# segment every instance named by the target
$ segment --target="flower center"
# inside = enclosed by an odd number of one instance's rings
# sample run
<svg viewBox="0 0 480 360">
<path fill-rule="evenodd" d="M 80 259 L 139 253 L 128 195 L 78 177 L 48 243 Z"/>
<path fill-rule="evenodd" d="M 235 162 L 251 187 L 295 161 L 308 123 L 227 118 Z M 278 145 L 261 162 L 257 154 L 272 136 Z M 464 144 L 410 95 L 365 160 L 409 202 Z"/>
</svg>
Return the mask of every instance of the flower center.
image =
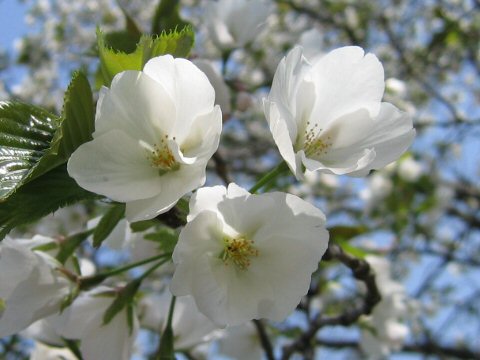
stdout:
<svg viewBox="0 0 480 360">
<path fill-rule="evenodd" d="M 308 126 L 311 124 L 308 121 L 304 136 L 305 137 L 304 146 L 303 146 L 306 156 L 312 158 L 319 158 L 322 156 L 327 154 L 332 145 L 331 138 L 330 136 L 323 137 L 320 135 L 323 129 L 318 129 L 318 124 L 316 124 L 312 127 Z"/>
<path fill-rule="evenodd" d="M 168 147 L 166 140 L 168 140 L 168 135 L 161 139 L 160 145 L 154 144 L 151 152 L 148 157 L 150 161 L 151 165 L 159 170 L 160 175 L 170 171 L 174 171 L 179 169 L 180 165 L 175 159 L 171 151 Z"/>
<path fill-rule="evenodd" d="M 228 265 L 230 261 L 240 270 L 245 270 L 249 267 L 250 263 L 250 257 L 258 257 L 259 251 L 255 247 L 253 241 L 241 236 L 237 238 L 232 238 L 225 236 L 223 240 L 224 249 L 223 250 L 219 257 L 223 261 L 225 265 Z"/>
</svg>

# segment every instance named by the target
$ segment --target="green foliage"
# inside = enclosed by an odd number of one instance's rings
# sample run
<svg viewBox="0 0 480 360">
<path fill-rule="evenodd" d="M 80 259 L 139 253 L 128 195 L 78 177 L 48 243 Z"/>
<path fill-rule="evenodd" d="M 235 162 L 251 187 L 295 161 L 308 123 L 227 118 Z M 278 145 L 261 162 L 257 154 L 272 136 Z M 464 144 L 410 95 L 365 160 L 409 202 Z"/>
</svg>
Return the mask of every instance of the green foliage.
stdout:
<svg viewBox="0 0 480 360">
<path fill-rule="evenodd" d="M 141 284 L 142 279 L 136 279 L 131 281 L 122 289 L 118 293 L 115 299 L 112 303 L 107 309 L 103 317 L 103 324 L 106 325 L 121 311 L 126 307 L 133 303 L 136 294 Z"/>
<path fill-rule="evenodd" d="M 35 180 L 24 185 L 14 193 L 5 201 L 0 204 L 0 239 L 3 239 L 8 232 L 13 228 L 20 225 L 30 223 L 43 217 L 62 207 L 66 206 L 85 199 L 93 199 L 99 196 L 89 192 L 79 187 L 73 179 L 69 177 L 65 166 L 60 166 L 39 177 Z"/>
<path fill-rule="evenodd" d="M 0 200 L 4 201 L 21 186 L 44 174 L 57 166 L 66 162 L 73 151 L 81 144 L 91 139 L 94 125 L 92 94 L 87 80 L 83 74 L 76 72 L 65 95 L 63 113 L 61 119 L 40 108 L 20 103 L 4 103 L 0 108 L 0 157 Z"/>
<path fill-rule="evenodd" d="M 331 241 L 336 243 L 347 253 L 353 256 L 363 259 L 369 253 L 364 250 L 354 246 L 349 242 L 353 238 L 363 234 L 369 231 L 368 227 L 360 225 L 356 226 L 336 226 L 329 229 L 330 237 Z"/>
<path fill-rule="evenodd" d="M 129 53 L 116 50 L 110 46 L 107 40 L 107 36 L 99 30 L 97 32 L 97 37 L 100 62 L 100 71 L 103 79 L 102 84 L 109 86 L 114 76 L 122 71 L 131 70 L 142 70 L 146 62 L 150 59 L 154 57 L 167 54 L 171 54 L 175 57 L 187 57 L 194 43 L 194 33 L 192 28 L 188 26 L 179 31 L 162 32 L 159 36 L 142 35 L 134 51 Z"/>
<path fill-rule="evenodd" d="M 159 230 L 153 233 L 145 235 L 145 240 L 153 241 L 159 243 L 159 247 L 163 253 L 172 253 L 178 240 L 178 233 L 174 229 L 167 227 L 161 227 Z"/>
<path fill-rule="evenodd" d="M 160 343 L 157 355 L 157 358 L 161 360 L 175 360 L 174 351 L 174 334 L 172 326 L 173 313 L 175 308 L 176 298 L 173 296 L 171 300 L 168 316 L 167 324 L 161 336 Z"/>
<path fill-rule="evenodd" d="M 130 224 L 130 229 L 131 227 L 132 232 L 142 232 L 148 230 L 148 229 L 157 225 L 158 225 L 158 221 L 156 220 L 143 220 L 145 221 L 141 221 L 135 222 Z"/>
<path fill-rule="evenodd" d="M 0 201 L 4 200 L 23 184 L 27 177 L 32 173 L 34 168 L 38 165 L 44 153 L 49 147 L 58 123 L 61 122 L 59 118 L 40 108 L 27 104 L 12 102 L 2 102 L 0 108 Z"/>
<path fill-rule="evenodd" d="M 171 325 L 166 327 L 166 328 L 163 332 L 161 337 L 160 344 L 158 352 L 158 359 L 161 360 L 175 360 L 174 351 L 174 335 L 173 330 Z"/>
<path fill-rule="evenodd" d="M 61 207 L 82 199 L 95 197 L 94 195 L 80 188 L 67 174 L 64 164 L 76 148 L 90 139 L 94 128 L 94 113 L 92 95 L 88 81 L 82 73 L 78 72 L 73 75 L 72 80 L 65 94 L 62 116 L 58 118 L 42 109 L 21 103 L 5 103 L 0 109 L 0 143 L 2 147 L 0 151 L 0 202 L 0 240 L 14 227 L 31 222 Z"/>
<path fill-rule="evenodd" d="M 56 258 L 60 263 L 64 264 L 73 254 L 79 245 L 84 241 L 92 234 L 93 230 L 89 230 L 74 234 L 68 237 L 61 242 L 59 251 L 56 256 Z"/>
<path fill-rule="evenodd" d="M 369 231 L 367 227 L 362 225 L 354 226 L 342 226 L 338 225 L 328 229 L 330 234 L 330 238 L 335 241 L 347 241 L 354 237 L 361 235 Z"/>
<path fill-rule="evenodd" d="M 99 247 L 102 243 L 108 236 L 113 230 L 120 220 L 124 217 L 125 213 L 125 204 L 114 204 L 105 214 L 101 219 L 95 229 L 93 233 L 93 247 Z"/>
<path fill-rule="evenodd" d="M 49 148 L 43 156 L 39 165 L 35 170 L 35 175 L 37 176 L 67 161 L 72 153 L 82 144 L 92 139 L 92 134 L 94 130 L 94 112 L 93 97 L 89 83 L 85 75 L 80 72 L 76 72 L 73 76 L 69 86 L 65 94 L 61 120 Z"/>
<path fill-rule="evenodd" d="M 152 23 L 152 34 L 159 35 L 166 31 L 174 30 L 178 28 L 183 28 L 189 24 L 180 18 L 179 9 L 179 0 L 160 0 L 155 12 Z"/>
</svg>

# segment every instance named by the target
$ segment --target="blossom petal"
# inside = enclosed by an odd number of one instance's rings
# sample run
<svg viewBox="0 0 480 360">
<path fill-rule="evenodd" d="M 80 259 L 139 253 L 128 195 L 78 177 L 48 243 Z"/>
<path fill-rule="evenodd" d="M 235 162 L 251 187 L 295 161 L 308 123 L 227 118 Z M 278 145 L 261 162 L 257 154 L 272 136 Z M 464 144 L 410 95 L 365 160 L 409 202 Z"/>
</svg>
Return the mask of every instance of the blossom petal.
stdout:
<svg viewBox="0 0 480 360">
<path fill-rule="evenodd" d="M 415 129 L 413 129 L 412 120 L 408 114 L 399 110 L 391 104 L 387 103 L 382 103 L 379 115 L 375 119 L 375 126 L 367 137 L 362 140 L 361 145 L 365 147 L 374 147 L 376 154 L 375 158 L 369 166 L 370 169 L 377 169 L 381 168 L 400 157 L 411 145 L 415 136 Z M 353 176 L 358 175 L 354 172 Z"/>
<path fill-rule="evenodd" d="M 219 106 L 215 106 L 211 112 L 200 115 L 193 120 L 189 132 L 181 143 L 178 138 L 175 142 L 175 148 L 172 148 L 172 152 L 179 163 L 191 164 L 198 160 L 203 161 L 210 159 L 218 147 L 222 126 L 222 114 Z"/>
<path fill-rule="evenodd" d="M 168 55 L 154 58 L 148 61 L 144 68 L 144 73 L 162 85 L 174 100 L 177 109 L 176 120 L 171 131 L 170 135 L 176 137 L 180 144 L 188 134 L 193 121 L 199 114 L 210 113 L 213 106 L 214 106 L 215 94 L 214 90 L 207 77 L 202 71 L 191 62 L 185 59 L 178 58 L 174 59 L 171 55 Z"/>
<path fill-rule="evenodd" d="M 171 134 L 173 120 L 176 116 L 176 111 L 174 100 L 161 84 L 145 74 L 137 71 L 126 71 L 116 75 L 112 82 L 110 90 L 103 88 L 101 92 L 97 107 L 94 137 L 95 138 L 113 129 L 122 130 L 133 138 L 152 144 L 157 143 L 164 134 Z"/>
<path fill-rule="evenodd" d="M 331 51 L 312 65 L 311 76 L 316 88 L 316 101 L 312 113 L 316 116 L 309 119 L 311 124 L 318 124 L 322 129 L 332 121 L 344 115 L 355 111 L 361 108 L 367 108 L 371 116 L 376 116 L 379 110 L 381 100 L 384 90 L 384 72 L 381 64 L 374 54 L 364 54 L 363 48 L 352 46 L 348 46 Z"/>
<path fill-rule="evenodd" d="M 287 127 L 287 123 L 280 113 L 275 103 L 266 101 L 264 104 L 266 117 L 269 122 L 270 130 L 281 155 L 286 162 L 291 171 L 297 176 L 297 178 L 301 177 L 301 165 L 294 153 L 293 142 Z"/>
<path fill-rule="evenodd" d="M 222 227 L 222 223 L 216 213 L 207 210 L 198 215 L 198 220 L 192 221 L 187 224 L 180 234 L 179 241 L 173 252 L 172 259 L 176 266 L 175 272 L 170 287 L 171 292 L 175 295 L 180 296 L 188 294 L 188 289 L 193 286 L 195 273 L 191 271 L 193 264 L 189 262 L 182 261 L 191 254 L 196 254 L 195 258 L 201 262 L 204 257 L 217 256 L 216 252 L 220 253 L 222 249 L 222 245 L 221 241 L 222 235 L 221 231 Z"/>
<path fill-rule="evenodd" d="M 281 118 L 286 124 L 291 141 L 294 142 L 297 137 L 298 124 L 301 111 L 297 111 L 297 93 L 300 87 L 305 81 L 305 75 L 310 69 L 310 65 L 302 54 L 302 47 L 296 47 L 290 51 L 286 57 L 282 59 L 278 66 L 274 76 L 271 91 L 266 102 L 267 107 L 269 103 L 275 103 L 277 111 Z M 308 98 L 313 97 L 306 92 L 305 92 Z M 267 121 L 271 121 L 267 114 Z"/>
<path fill-rule="evenodd" d="M 157 170 L 150 165 L 147 152 L 131 136 L 119 130 L 112 130 L 80 146 L 72 155 L 68 162 L 68 172 L 77 182 L 80 186 L 90 191 L 107 196 L 114 200 L 123 202 L 152 197 L 160 192 L 160 177 Z"/>
<path fill-rule="evenodd" d="M 187 219 L 190 223 L 201 211 L 206 211 L 208 210 L 215 211 L 218 205 L 225 197 L 228 190 L 223 186 L 218 185 L 218 186 L 209 187 L 205 187 L 200 189 L 193 194 L 190 200 L 189 207 L 189 213 Z"/>
<path fill-rule="evenodd" d="M 203 185 L 206 179 L 205 169 L 205 165 L 201 163 L 197 163 L 189 166 L 181 166 L 179 170 L 170 172 L 158 177 L 158 182 L 161 189 L 157 196 L 133 201 L 127 202 L 126 207 L 126 219 L 131 222 L 149 219 L 167 211 L 174 206 L 181 197 L 187 193 Z"/>
</svg>

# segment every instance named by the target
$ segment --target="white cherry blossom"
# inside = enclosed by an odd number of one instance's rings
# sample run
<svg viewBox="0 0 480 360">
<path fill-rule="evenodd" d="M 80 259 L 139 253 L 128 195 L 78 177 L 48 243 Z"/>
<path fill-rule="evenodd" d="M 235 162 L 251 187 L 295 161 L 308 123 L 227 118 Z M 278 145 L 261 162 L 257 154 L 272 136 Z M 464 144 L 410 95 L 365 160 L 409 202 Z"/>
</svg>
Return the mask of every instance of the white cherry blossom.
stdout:
<svg viewBox="0 0 480 360">
<path fill-rule="evenodd" d="M 176 351 L 187 350 L 197 346 L 197 345 L 208 342 L 218 337 L 219 333 L 219 328 L 204 315 L 198 311 L 193 298 L 190 296 L 181 296 L 176 298 L 175 306 L 172 321 L 172 327 L 174 335 L 174 347 Z M 172 295 L 168 290 L 158 294 L 149 294 L 142 299 L 140 305 L 141 312 L 140 317 L 140 322 L 143 327 L 156 331 L 164 329 L 167 319 Z"/>
<path fill-rule="evenodd" d="M 237 325 L 252 319 L 265 318 L 281 322 L 292 312 L 308 290 L 312 273 L 318 268 L 318 263 L 326 250 L 328 241 L 328 233 L 325 228 L 325 217 L 321 211 L 298 197 L 279 192 L 257 195 L 253 195 L 233 183 L 227 188 L 220 186 L 199 189 L 191 198 L 188 222 L 180 236 L 172 257 L 176 267 L 170 288 L 174 295 L 192 295 L 200 311 L 218 325 Z"/>
<path fill-rule="evenodd" d="M 132 311 L 131 326 L 129 325 L 127 308 L 125 308 L 115 315 L 113 319 L 107 324 L 103 324 L 103 317 L 105 312 L 112 303 L 114 298 L 105 294 L 114 290 L 103 286 L 102 286 L 90 291 L 83 293 L 65 310 L 59 315 L 49 318 L 50 323 L 58 334 L 65 338 L 81 340 L 80 350 L 84 359 L 121 360 L 129 360 L 133 350 L 133 343 L 136 337 L 138 330 L 138 320 L 134 311 Z"/>
<path fill-rule="evenodd" d="M 222 118 L 220 108 L 214 105 L 215 92 L 206 75 L 188 60 L 165 55 L 149 60 L 142 71 L 126 71 L 116 75 L 112 82 L 110 89 L 102 88 L 97 108 L 93 140 L 82 145 L 73 153 L 68 163 L 68 172 L 83 188 L 126 204 L 126 216 L 129 221 L 149 219 L 169 210 L 185 194 L 205 183 L 205 166 L 218 147 Z"/>
<path fill-rule="evenodd" d="M 57 269 L 62 266 L 52 257 L 44 252 L 32 250 L 33 246 L 41 244 L 54 239 L 40 237 L 40 242 L 35 239 L 29 240 L 14 240 L 7 238 L 0 245 L 0 338 L 18 333 L 36 321 L 59 311 L 63 300 L 69 293 L 71 286 L 70 281 Z"/>
<path fill-rule="evenodd" d="M 411 144 L 415 134 L 410 117 L 389 103 L 381 103 L 384 90 L 384 75 L 382 65 L 373 54 L 367 54 L 359 47 L 350 46 L 333 50 L 311 64 L 303 55 L 301 46 L 294 48 L 280 63 L 275 73 L 271 91 L 264 104 L 265 112 L 272 134 L 282 156 L 297 178 L 302 178 L 303 169 L 355 176 L 364 176 L 372 169 L 378 169 L 397 159 Z"/>
<path fill-rule="evenodd" d="M 252 322 L 226 328 L 222 337 L 218 341 L 219 349 L 219 353 L 226 356 L 231 359 L 238 359 L 259 360 L 263 359 L 264 350 L 263 349 L 260 342 L 259 336 Z"/>
<path fill-rule="evenodd" d="M 387 358 L 391 351 L 400 349 L 407 336 L 409 335 L 409 329 L 403 320 L 408 309 L 407 296 L 404 286 L 400 283 L 391 278 L 391 270 L 389 261 L 387 259 L 372 255 L 368 255 L 366 259 L 375 272 L 376 278 L 376 282 L 382 297 L 381 301 L 377 304 L 372 313 L 366 320 L 370 327 L 361 332 L 362 337 L 360 345 L 363 351 L 367 354 L 369 359 L 378 360 Z"/>
<path fill-rule="evenodd" d="M 36 342 L 32 352 L 31 353 L 29 359 L 32 360 L 75 360 L 79 359 L 67 348 L 61 347 L 54 347 L 43 344 L 39 342 Z"/>
<path fill-rule="evenodd" d="M 262 24 L 266 21 L 268 15 L 271 10 L 271 5 L 269 1 L 263 0 L 220 0 L 218 1 L 208 1 L 206 5 L 206 11 L 205 18 L 209 34 L 216 46 L 222 49 L 231 49 L 244 46 L 255 39 L 258 34 Z"/>
</svg>

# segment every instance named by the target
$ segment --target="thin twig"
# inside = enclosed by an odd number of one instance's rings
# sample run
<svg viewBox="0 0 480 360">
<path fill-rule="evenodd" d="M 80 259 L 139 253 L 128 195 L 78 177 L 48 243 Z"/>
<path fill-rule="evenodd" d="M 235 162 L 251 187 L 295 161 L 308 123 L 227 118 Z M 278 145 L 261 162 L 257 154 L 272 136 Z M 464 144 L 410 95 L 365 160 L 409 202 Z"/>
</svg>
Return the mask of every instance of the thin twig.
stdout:
<svg viewBox="0 0 480 360">
<path fill-rule="evenodd" d="M 291 355 L 297 351 L 303 351 L 310 348 L 318 330 L 324 326 L 337 325 L 347 326 L 354 323 L 363 315 L 367 315 L 371 313 L 377 303 L 381 300 L 381 296 L 375 281 L 375 275 L 371 269 L 370 265 L 364 260 L 356 258 L 346 253 L 336 244 L 330 243 L 328 248 L 323 258 L 324 261 L 329 261 L 335 259 L 350 268 L 355 278 L 366 285 L 367 290 L 363 300 L 360 304 L 340 314 L 332 316 L 323 316 L 319 315 L 312 319 L 307 330 L 292 343 L 283 347 L 282 360 L 288 360 Z"/>
<path fill-rule="evenodd" d="M 253 322 L 256 328 L 263 348 L 266 356 L 268 360 L 275 360 L 273 349 L 271 342 L 264 326 L 264 325 L 261 320 L 253 320 Z"/>
</svg>

